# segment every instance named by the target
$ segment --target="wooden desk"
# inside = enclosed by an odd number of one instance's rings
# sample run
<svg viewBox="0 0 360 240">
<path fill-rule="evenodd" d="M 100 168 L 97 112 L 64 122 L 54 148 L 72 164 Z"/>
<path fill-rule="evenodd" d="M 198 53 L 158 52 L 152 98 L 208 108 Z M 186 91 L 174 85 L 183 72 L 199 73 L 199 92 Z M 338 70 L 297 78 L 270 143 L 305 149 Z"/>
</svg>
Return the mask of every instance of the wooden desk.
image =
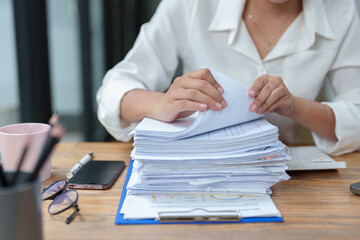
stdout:
<svg viewBox="0 0 360 240">
<path fill-rule="evenodd" d="M 277 239 L 360 239 L 360 196 L 353 195 L 349 190 L 349 184 L 360 180 L 360 152 L 334 158 L 339 161 L 346 161 L 348 168 L 334 171 L 290 172 L 291 179 L 276 185 L 272 188 L 274 192 L 272 196 L 284 219 L 284 223 L 227 224 L 155 225 L 115 225 L 114 222 L 127 169 L 123 173 L 112 189 L 103 191 L 95 190 L 79 190 L 79 202 L 80 212 L 71 224 L 67 225 L 64 221 L 72 213 L 72 209 L 58 215 L 52 216 L 47 212 L 47 208 L 51 201 L 46 201 L 42 203 L 44 239 Z M 132 145 L 127 143 L 61 143 L 57 147 L 53 157 L 52 168 L 52 178 L 44 182 L 44 187 L 58 179 L 64 178 L 67 171 L 84 155 L 90 151 L 94 151 L 96 160 L 124 160 L 128 162 Z"/>
</svg>

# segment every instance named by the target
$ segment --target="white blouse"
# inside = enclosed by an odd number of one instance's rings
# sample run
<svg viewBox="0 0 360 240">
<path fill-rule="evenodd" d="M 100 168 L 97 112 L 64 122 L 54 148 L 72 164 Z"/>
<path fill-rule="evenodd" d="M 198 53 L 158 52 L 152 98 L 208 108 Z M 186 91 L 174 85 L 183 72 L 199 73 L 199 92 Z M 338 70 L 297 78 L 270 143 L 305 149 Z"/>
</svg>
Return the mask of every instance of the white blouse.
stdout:
<svg viewBox="0 0 360 240">
<path fill-rule="evenodd" d="M 163 0 L 150 22 L 143 25 L 134 46 L 124 60 L 108 71 L 97 94 L 98 108 L 98 118 L 111 135 L 118 140 L 129 141 L 132 137 L 128 135 L 138 123 L 127 124 L 120 121 L 120 102 L 125 93 L 134 89 L 144 89 L 164 92 L 170 86 L 179 61 L 182 60 L 184 72 L 193 71 L 204 66 L 212 68 L 250 87 L 256 78 L 264 73 L 281 76 L 292 95 L 313 100 L 317 98 L 327 78 L 334 97 L 324 103 L 331 107 L 335 115 L 337 142 L 326 139 L 314 133 L 312 135 L 317 146 L 329 154 L 338 155 L 353 151 L 360 147 L 360 24 L 354 0 L 303 0 L 303 10 L 297 17 L 267 56 L 261 59 L 242 18 L 245 0 Z M 279 128 L 280 139 L 287 144 L 301 143 L 304 128 L 291 119 L 270 112 L 264 117 Z"/>
</svg>

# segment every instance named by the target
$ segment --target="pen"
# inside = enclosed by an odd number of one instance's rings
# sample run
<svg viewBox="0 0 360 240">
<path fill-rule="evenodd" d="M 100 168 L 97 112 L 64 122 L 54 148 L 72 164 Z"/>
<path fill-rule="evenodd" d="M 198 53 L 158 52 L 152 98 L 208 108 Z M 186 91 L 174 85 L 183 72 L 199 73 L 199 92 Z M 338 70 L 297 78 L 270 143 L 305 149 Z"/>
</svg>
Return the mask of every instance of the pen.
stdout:
<svg viewBox="0 0 360 240">
<path fill-rule="evenodd" d="M 89 152 L 91 153 L 86 154 L 79 162 L 75 164 L 73 168 L 66 174 L 66 177 L 69 179 L 73 177 L 83 166 L 91 160 L 93 156 L 93 152 Z"/>
</svg>

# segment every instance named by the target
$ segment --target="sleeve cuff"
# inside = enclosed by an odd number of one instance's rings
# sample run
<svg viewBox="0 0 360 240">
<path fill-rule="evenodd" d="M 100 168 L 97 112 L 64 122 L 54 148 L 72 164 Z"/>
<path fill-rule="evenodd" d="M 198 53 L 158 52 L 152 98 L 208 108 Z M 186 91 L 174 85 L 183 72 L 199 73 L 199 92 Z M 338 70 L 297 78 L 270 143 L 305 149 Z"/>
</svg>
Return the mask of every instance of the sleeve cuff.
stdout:
<svg viewBox="0 0 360 240">
<path fill-rule="evenodd" d="M 123 79 L 120 81 L 109 81 L 100 88 L 97 94 L 98 108 L 97 114 L 98 118 L 101 123 L 112 136 L 116 139 L 120 141 L 130 141 L 132 137 L 128 134 L 137 126 L 137 123 L 127 123 L 120 120 L 120 106 L 121 100 L 126 93 L 134 89 L 146 89 L 143 84 L 129 80 Z"/>
<path fill-rule="evenodd" d="M 312 133 L 316 146 L 328 154 L 336 156 L 351 152 L 360 149 L 360 140 L 359 136 L 360 130 L 360 107 L 355 104 L 352 104 L 345 102 L 338 101 L 340 102 L 322 102 L 329 106 L 333 110 L 335 117 L 336 121 L 335 132 L 338 141 L 329 140 L 313 132 Z"/>
</svg>

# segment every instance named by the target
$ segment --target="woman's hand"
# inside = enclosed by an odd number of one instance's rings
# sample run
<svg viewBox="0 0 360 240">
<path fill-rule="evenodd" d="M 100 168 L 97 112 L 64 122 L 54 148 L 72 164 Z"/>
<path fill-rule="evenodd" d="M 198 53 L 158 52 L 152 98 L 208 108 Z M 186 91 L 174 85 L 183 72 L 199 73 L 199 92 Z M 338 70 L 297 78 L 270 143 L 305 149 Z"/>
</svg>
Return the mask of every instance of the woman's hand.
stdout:
<svg viewBox="0 0 360 240">
<path fill-rule="evenodd" d="M 289 117 L 303 126 L 318 134 L 330 139 L 337 141 L 337 137 L 335 133 L 335 116 L 331 108 L 327 105 L 308 99 L 292 96 L 291 94 L 285 85 L 281 77 L 273 77 L 268 75 L 264 75 L 255 80 L 248 92 L 250 97 L 255 98 L 249 107 L 250 111 L 259 113 L 260 114 L 264 114 L 270 112 L 275 112 L 281 115 Z"/>
<path fill-rule="evenodd" d="M 255 80 L 255 81 L 249 90 L 248 93 L 251 98 L 255 98 L 249 107 L 250 111 L 255 112 L 260 114 L 264 114 L 270 112 L 275 112 L 281 115 L 290 117 L 294 112 L 296 98 L 293 96 L 291 94 L 285 85 L 281 77 L 273 77 L 268 75 L 264 75 Z"/>
<path fill-rule="evenodd" d="M 196 71 L 187 73 L 175 79 L 173 83 L 166 93 L 162 94 L 152 107 L 149 113 L 149 117 L 167 122 L 171 122 L 178 118 L 186 117 L 191 115 L 196 111 L 204 111 L 208 108 L 217 111 L 224 108 L 228 105 L 222 95 L 224 92 L 223 88 L 219 85 L 212 75 L 209 69 L 200 69 Z"/>
</svg>

